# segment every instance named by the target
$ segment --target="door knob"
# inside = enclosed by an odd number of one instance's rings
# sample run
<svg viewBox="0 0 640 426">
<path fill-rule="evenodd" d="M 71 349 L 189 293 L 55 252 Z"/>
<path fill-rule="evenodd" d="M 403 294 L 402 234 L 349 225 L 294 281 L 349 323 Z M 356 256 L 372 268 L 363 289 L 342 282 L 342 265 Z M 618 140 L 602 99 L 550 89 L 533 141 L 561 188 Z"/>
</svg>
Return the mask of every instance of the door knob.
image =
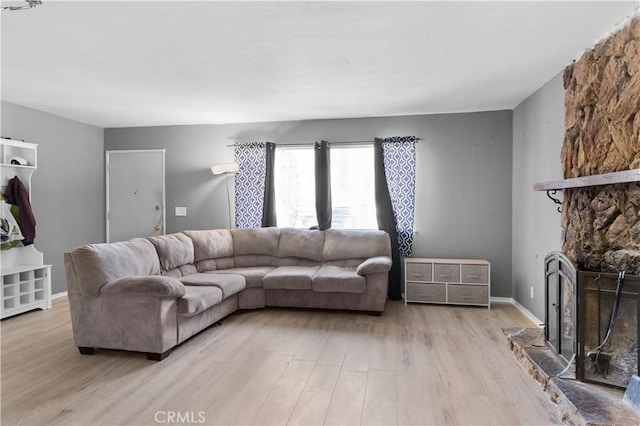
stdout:
<svg viewBox="0 0 640 426">
<path fill-rule="evenodd" d="M 161 208 L 161 206 L 159 205 L 155 205 L 155 210 L 160 210 Z"/>
<path fill-rule="evenodd" d="M 155 231 L 159 231 L 161 230 L 161 226 L 160 225 L 156 225 L 155 227 L 154 225 L 154 229 Z"/>
</svg>

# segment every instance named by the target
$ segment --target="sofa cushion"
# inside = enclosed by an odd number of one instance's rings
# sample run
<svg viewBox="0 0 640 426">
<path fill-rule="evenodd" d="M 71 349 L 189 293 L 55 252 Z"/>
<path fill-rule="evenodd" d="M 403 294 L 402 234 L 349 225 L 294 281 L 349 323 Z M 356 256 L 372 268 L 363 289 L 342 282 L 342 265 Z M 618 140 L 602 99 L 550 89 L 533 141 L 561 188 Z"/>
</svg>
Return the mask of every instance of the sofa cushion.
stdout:
<svg viewBox="0 0 640 426">
<path fill-rule="evenodd" d="M 180 280 L 185 286 L 214 286 L 220 288 L 225 299 L 241 291 L 245 288 L 245 279 L 240 275 L 226 274 L 212 273 L 197 273 L 182 277 Z"/>
<path fill-rule="evenodd" d="M 255 229 L 232 229 L 231 232 L 233 239 L 234 256 L 249 255 L 270 255 L 274 256 L 277 254 L 280 235 L 280 228 L 257 228 Z"/>
<path fill-rule="evenodd" d="M 266 274 L 276 268 L 269 266 L 257 266 L 255 267 L 248 267 L 236 268 L 221 270 L 216 270 L 215 273 L 220 274 L 232 274 L 244 276 L 245 280 L 246 288 L 263 288 L 263 279 Z"/>
<path fill-rule="evenodd" d="M 291 257 L 306 258 L 320 262 L 322 259 L 322 253 L 324 242 L 324 232 L 316 230 L 305 230 L 288 228 L 281 229 L 278 253 L 278 257 Z"/>
<path fill-rule="evenodd" d="M 264 277 L 263 282 L 263 287 L 266 289 L 279 289 L 302 290 L 311 289 L 311 282 L 312 278 L 318 269 L 318 266 L 280 266 L 267 273 Z"/>
<path fill-rule="evenodd" d="M 154 237 L 149 237 L 149 239 L 156 249 L 160 262 L 161 267 L 163 271 L 170 271 L 181 266 L 194 263 L 194 247 L 191 239 L 182 233 L 171 234 Z"/>
<path fill-rule="evenodd" d="M 243 267 L 266 266 L 271 266 L 273 267 L 280 266 L 280 258 L 274 256 L 268 255 L 242 255 L 234 257 L 233 266 L 238 268 Z"/>
<path fill-rule="evenodd" d="M 178 299 L 177 311 L 178 315 L 189 317 L 197 314 L 220 303 L 223 299 L 223 294 L 220 288 L 213 286 L 187 286 L 185 288 L 185 292 L 184 296 Z"/>
<path fill-rule="evenodd" d="M 233 256 L 233 241 L 230 230 L 226 229 L 221 229 L 217 230 L 209 230 L 187 231 L 182 232 L 191 239 L 194 247 L 194 258 L 195 262 L 208 259 L 214 259 Z"/>
<path fill-rule="evenodd" d="M 391 257 L 391 247 L 389 235 L 385 231 L 371 230 L 345 230 L 329 229 L 325 231 L 325 241 L 323 251 L 323 260 L 327 261 L 343 259 L 352 259 L 356 258 L 365 259 L 378 256 L 386 256 Z"/>
<path fill-rule="evenodd" d="M 233 257 L 222 257 L 224 258 L 212 259 L 208 259 L 197 261 L 195 265 L 198 272 L 205 272 L 214 270 L 225 269 L 233 268 L 235 263 Z"/>
<path fill-rule="evenodd" d="M 177 278 L 199 272 L 194 264 L 186 264 L 170 270 L 168 271 L 162 271 L 162 275 L 178 279 Z"/>
<path fill-rule="evenodd" d="M 92 244 L 79 247 L 70 253 L 77 275 L 81 293 L 90 296 L 97 296 L 102 286 L 111 281 L 122 277 L 134 275 L 160 275 L 160 265 L 158 256 L 154 247 L 146 238 L 136 238 L 124 242 Z"/>
<path fill-rule="evenodd" d="M 312 280 L 312 287 L 314 291 L 321 292 L 363 293 L 366 288 L 366 282 L 364 277 L 357 274 L 355 268 L 346 268 L 337 266 L 323 265 L 317 271 Z"/>
</svg>

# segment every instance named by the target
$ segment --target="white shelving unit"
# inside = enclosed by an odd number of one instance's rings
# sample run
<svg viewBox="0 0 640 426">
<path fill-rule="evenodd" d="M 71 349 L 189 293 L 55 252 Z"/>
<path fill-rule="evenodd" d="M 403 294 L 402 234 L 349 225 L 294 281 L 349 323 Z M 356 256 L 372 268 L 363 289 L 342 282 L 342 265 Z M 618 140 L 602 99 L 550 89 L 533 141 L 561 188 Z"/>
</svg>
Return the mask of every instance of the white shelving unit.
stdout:
<svg viewBox="0 0 640 426">
<path fill-rule="evenodd" d="M 485 306 L 490 308 L 490 262 L 485 260 L 465 259 L 404 258 L 405 305 L 409 302 Z"/>
<path fill-rule="evenodd" d="M 7 250 L 0 250 L 0 319 L 35 309 L 51 309 L 51 266 L 43 264 L 43 254 L 32 245 L 14 247 Z M 31 180 L 33 173 L 37 168 L 37 144 L 1 138 L 0 143 L 0 190 L 4 193 L 9 180 L 15 176 L 19 177 L 31 197 Z M 18 163 L 12 165 L 12 160 Z"/>
</svg>

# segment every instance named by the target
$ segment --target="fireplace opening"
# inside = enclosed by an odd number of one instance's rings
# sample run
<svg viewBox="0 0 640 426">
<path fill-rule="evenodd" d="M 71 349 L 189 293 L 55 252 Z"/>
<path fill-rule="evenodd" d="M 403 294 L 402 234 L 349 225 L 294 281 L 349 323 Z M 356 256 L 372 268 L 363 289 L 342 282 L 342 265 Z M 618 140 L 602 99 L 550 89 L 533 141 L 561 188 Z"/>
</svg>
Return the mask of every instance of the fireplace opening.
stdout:
<svg viewBox="0 0 640 426">
<path fill-rule="evenodd" d="M 608 273 L 580 271 L 578 275 L 578 291 L 580 295 L 579 306 L 578 353 L 576 369 L 577 378 L 582 381 L 606 385 L 625 389 L 634 374 L 638 375 L 640 371 L 640 358 L 638 352 L 638 344 L 640 337 L 638 323 L 640 304 L 640 277 L 621 273 Z"/>
<path fill-rule="evenodd" d="M 568 378 L 567 373 L 574 367 L 575 378 L 581 381 L 599 384 L 625 389 L 634 374 L 640 375 L 640 359 L 638 347 L 640 336 L 638 321 L 640 317 L 640 277 L 623 273 L 616 273 L 577 271 L 572 262 L 561 252 L 552 252 L 545 257 L 545 337 L 546 345 L 566 367 L 559 377 Z"/>
</svg>

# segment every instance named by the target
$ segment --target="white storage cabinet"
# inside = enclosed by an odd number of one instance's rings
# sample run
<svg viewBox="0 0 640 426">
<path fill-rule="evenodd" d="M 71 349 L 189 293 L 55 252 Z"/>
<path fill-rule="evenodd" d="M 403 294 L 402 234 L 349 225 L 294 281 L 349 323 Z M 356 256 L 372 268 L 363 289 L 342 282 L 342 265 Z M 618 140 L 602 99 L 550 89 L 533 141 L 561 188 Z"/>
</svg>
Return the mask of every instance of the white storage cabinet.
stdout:
<svg viewBox="0 0 640 426">
<path fill-rule="evenodd" d="M 406 258 L 404 258 L 404 267 L 405 304 L 409 302 L 485 306 L 490 308 L 490 262 L 485 260 L 465 259 Z"/>
</svg>

